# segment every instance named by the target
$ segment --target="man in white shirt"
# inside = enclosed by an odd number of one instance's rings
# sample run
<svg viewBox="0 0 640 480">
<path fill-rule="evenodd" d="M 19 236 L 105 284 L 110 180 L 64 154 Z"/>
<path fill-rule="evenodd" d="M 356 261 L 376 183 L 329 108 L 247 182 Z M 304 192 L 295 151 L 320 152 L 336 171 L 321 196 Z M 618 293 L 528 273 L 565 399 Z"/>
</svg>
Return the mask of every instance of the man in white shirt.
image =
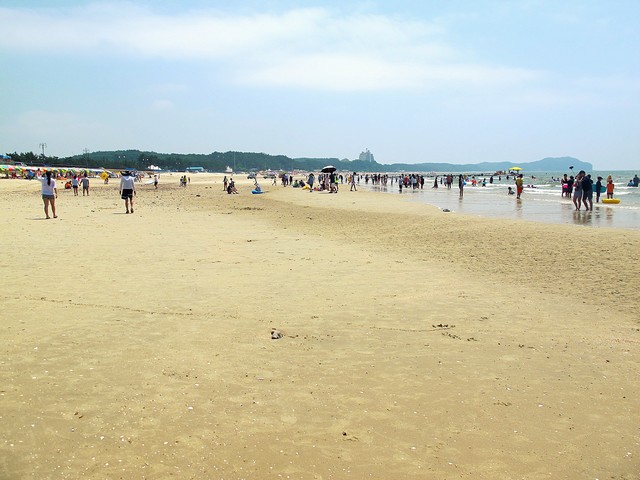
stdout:
<svg viewBox="0 0 640 480">
<path fill-rule="evenodd" d="M 135 178 L 133 174 L 128 171 L 124 171 L 121 178 L 120 185 L 120 193 L 121 197 L 125 202 L 126 214 L 134 213 L 133 204 L 133 197 L 137 195 L 135 185 Z"/>
</svg>

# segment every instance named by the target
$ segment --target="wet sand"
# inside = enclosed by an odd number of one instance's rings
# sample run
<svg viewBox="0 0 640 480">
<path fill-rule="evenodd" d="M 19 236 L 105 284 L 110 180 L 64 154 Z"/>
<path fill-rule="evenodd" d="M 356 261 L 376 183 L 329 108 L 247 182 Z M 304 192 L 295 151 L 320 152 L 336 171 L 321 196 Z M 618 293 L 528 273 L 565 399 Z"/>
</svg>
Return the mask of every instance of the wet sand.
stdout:
<svg viewBox="0 0 640 480">
<path fill-rule="evenodd" d="M 195 478 L 388 479 L 637 478 L 640 467 L 640 324 L 638 311 L 640 231 L 480 219 L 440 210 L 395 196 L 343 189 L 337 196 L 271 186 L 263 179 L 264 195 L 249 195 L 250 181 L 240 180 L 240 195 L 225 195 L 220 176 L 194 175 L 188 189 L 180 189 L 177 175 L 161 177 L 160 190 L 141 184 L 134 215 L 126 215 L 114 180 L 109 186 L 94 178 L 90 198 L 60 191 L 58 220 L 45 220 L 37 182 L 1 180 L 2 216 L 2 355 L 0 359 L 0 478 Z M 271 329 L 278 329 L 285 336 L 272 341 Z"/>
</svg>

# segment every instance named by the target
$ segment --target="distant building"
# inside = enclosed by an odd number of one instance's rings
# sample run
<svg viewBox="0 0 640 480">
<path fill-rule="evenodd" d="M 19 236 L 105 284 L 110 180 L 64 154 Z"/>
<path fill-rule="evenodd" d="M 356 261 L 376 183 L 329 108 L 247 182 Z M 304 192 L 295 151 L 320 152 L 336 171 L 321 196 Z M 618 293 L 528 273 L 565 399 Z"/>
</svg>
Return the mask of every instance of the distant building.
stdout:
<svg viewBox="0 0 640 480">
<path fill-rule="evenodd" d="M 373 154 L 368 150 L 370 149 L 366 149 L 366 150 L 360 153 L 359 158 L 360 161 L 371 162 L 375 162 Z"/>
</svg>

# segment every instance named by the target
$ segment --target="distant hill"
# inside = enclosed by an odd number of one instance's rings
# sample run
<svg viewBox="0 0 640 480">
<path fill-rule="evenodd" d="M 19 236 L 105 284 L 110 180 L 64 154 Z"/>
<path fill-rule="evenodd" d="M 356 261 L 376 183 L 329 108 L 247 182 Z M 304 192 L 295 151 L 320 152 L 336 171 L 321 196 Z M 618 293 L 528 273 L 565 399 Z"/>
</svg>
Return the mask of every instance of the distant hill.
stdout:
<svg viewBox="0 0 640 480">
<path fill-rule="evenodd" d="M 518 163 L 508 162 L 485 162 L 473 164 L 428 163 L 414 164 L 395 164 L 386 166 L 388 171 L 409 171 L 440 172 L 459 172 L 463 173 L 476 172 L 492 173 L 498 171 L 506 171 L 513 167 L 519 167 L 528 172 L 569 172 L 571 167 L 576 171 L 584 170 L 589 171 L 593 170 L 592 164 L 584 162 L 572 157 L 548 157 L 543 159 L 531 162 L 522 162 Z"/>
</svg>

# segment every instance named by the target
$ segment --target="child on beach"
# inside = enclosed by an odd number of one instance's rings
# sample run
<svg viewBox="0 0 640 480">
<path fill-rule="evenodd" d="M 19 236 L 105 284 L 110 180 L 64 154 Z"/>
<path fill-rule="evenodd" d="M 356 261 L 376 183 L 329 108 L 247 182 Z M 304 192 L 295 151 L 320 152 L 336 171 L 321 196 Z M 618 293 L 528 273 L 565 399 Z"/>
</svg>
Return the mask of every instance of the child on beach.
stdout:
<svg viewBox="0 0 640 480">
<path fill-rule="evenodd" d="M 89 183 L 90 185 L 89 179 L 86 172 L 85 172 L 80 182 L 82 185 L 83 192 L 83 196 L 88 196 L 89 194 Z"/>
<path fill-rule="evenodd" d="M 611 175 L 609 175 L 607 179 L 606 194 L 607 192 L 607 199 L 611 199 L 613 198 L 614 186 Z"/>
<path fill-rule="evenodd" d="M 71 181 L 71 185 L 73 189 L 74 195 L 74 196 L 78 196 L 78 192 L 79 182 L 78 177 L 75 175 L 74 174 Z"/>
</svg>

